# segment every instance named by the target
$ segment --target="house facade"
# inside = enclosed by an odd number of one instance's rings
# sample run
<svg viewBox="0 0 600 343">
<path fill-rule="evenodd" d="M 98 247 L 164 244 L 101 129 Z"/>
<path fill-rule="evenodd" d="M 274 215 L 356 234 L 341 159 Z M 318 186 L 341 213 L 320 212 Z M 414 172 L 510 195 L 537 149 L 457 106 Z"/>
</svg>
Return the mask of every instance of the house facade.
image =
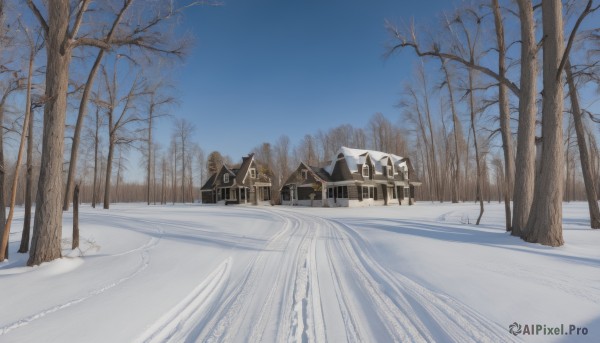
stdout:
<svg viewBox="0 0 600 343">
<path fill-rule="evenodd" d="M 231 204 L 240 204 L 269 205 L 271 200 L 271 182 L 270 178 L 260 172 L 261 168 L 255 160 L 254 154 L 250 154 L 242 158 L 242 162 L 239 168 L 233 168 L 223 165 L 216 173 L 212 174 L 205 184 L 201 187 L 202 203 Z"/>
<path fill-rule="evenodd" d="M 392 154 L 370 150 L 354 149 L 342 147 L 336 154 L 329 165 L 323 168 L 309 166 L 303 163 L 288 177 L 280 191 L 283 205 L 317 206 L 332 207 L 358 207 L 378 205 L 413 205 L 415 188 L 421 185 L 420 181 L 416 179 L 416 175 L 409 159 Z"/>
</svg>

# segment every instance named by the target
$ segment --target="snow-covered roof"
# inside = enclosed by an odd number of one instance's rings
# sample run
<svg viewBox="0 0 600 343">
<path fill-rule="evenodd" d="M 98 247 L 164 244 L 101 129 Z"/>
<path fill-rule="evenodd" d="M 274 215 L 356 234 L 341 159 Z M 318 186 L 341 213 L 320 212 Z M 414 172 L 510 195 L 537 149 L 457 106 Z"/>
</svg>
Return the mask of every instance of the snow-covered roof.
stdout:
<svg viewBox="0 0 600 343">
<path fill-rule="evenodd" d="M 346 147 L 341 147 L 336 154 L 336 156 L 332 161 L 330 165 L 324 169 L 331 175 L 337 161 L 337 157 L 342 153 L 351 172 L 354 173 L 358 172 L 358 165 L 365 163 L 367 154 L 370 158 L 375 167 L 375 174 L 382 174 L 383 166 L 387 165 L 389 159 L 391 159 L 394 167 L 394 171 L 398 170 L 399 167 L 406 167 L 406 162 L 402 161 L 403 157 L 393 154 L 372 150 L 355 149 Z"/>
</svg>

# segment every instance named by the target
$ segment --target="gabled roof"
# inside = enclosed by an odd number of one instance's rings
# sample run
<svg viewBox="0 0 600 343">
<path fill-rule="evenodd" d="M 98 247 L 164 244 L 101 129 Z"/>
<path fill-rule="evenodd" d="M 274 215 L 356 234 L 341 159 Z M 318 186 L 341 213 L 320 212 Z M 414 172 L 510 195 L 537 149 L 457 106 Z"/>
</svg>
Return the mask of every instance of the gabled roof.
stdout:
<svg viewBox="0 0 600 343">
<path fill-rule="evenodd" d="M 383 152 L 372 150 L 355 149 L 346 147 L 341 147 L 335 155 L 338 156 L 342 154 L 351 173 L 358 173 L 358 164 L 364 164 L 368 155 L 371 161 L 374 165 L 376 174 L 382 174 L 383 166 L 387 165 L 389 159 L 391 159 L 395 170 L 399 168 L 399 167 L 406 166 L 406 160 L 400 156 Z M 324 170 L 331 175 L 337 162 L 337 159 L 331 162 Z"/>
<path fill-rule="evenodd" d="M 308 166 L 308 167 L 317 177 L 323 181 L 327 182 L 331 181 L 330 175 L 327 172 L 324 168 L 312 166 Z"/>
<path fill-rule="evenodd" d="M 201 190 L 212 190 L 214 186 L 215 179 L 217 175 L 217 173 L 213 173 L 206 182 L 201 188 Z"/>
<path fill-rule="evenodd" d="M 247 157 L 242 157 L 242 163 L 236 174 L 236 180 L 238 184 L 242 184 L 254 159 L 254 153 L 250 153 Z"/>
<path fill-rule="evenodd" d="M 233 181 L 230 177 L 230 183 L 241 185 L 254 161 L 254 154 L 252 153 L 247 156 L 242 158 L 242 164 L 237 168 L 231 168 L 224 164 L 216 173 L 212 174 L 206 183 L 202 186 L 201 190 L 210 190 L 219 185 L 223 183 L 219 177 L 219 176 L 226 173 L 233 176 Z M 271 182 L 270 178 L 267 175 L 259 174 L 257 170 L 257 176 L 255 181 L 266 182 Z"/>
</svg>

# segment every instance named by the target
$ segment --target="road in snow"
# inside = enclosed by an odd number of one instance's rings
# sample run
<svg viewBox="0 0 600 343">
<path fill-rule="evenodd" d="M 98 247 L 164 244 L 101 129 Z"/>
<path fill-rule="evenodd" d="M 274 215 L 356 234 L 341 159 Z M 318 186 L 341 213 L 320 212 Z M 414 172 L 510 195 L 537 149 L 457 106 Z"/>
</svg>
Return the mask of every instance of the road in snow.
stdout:
<svg viewBox="0 0 600 343">
<path fill-rule="evenodd" d="M 568 341 L 600 341 L 600 233 L 585 229 L 585 204 L 566 205 L 564 247 L 554 249 L 525 243 L 502 232 L 503 206 L 489 205 L 481 227 L 467 224 L 478 213 L 474 204 L 446 205 L 420 203 L 416 206 L 349 209 L 320 209 L 277 207 L 162 206 L 118 205 L 109 211 L 82 207 L 80 218 L 83 251 L 65 252 L 66 258 L 34 268 L 23 267 L 26 257 L 16 253 L 20 232 L 11 233 L 11 260 L 0 265 L 0 290 L 4 295 L 0 323 L 0 342 L 340 342 L 449 342 Z M 572 324 L 588 328 L 587 336 L 549 337 L 512 336 L 507 329 L 512 323 L 553 325 Z M 69 240 L 70 217 L 66 214 L 64 239 Z M 13 227 L 23 225 L 17 220 Z"/>
</svg>

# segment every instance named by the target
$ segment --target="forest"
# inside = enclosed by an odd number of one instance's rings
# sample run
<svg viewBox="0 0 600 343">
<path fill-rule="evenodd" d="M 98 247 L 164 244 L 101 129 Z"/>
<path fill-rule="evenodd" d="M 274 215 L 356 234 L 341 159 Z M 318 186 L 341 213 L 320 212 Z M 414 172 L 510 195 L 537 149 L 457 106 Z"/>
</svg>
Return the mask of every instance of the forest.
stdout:
<svg viewBox="0 0 600 343">
<path fill-rule="evenodd" d="M 410 158 L 423 185 L 416 195 L 420 201 L 453 202 L 478 201 L 480 209 L 477 225 L 482 220 L 486 202 L 504 202 L 506 230 L 526 241 L 551 246 L 562 246 L 562 205 L 564 201 L 587 200 L 592 228 L 600 228 L 600 210 L 598 206 L 600 155 L 598 141 L 600 65 L 600 30 L 597 26 L 599 2 L 590 0 L 543 0 L 539 3 L 526 0 L 477 0 L 437 15 L 424 22 L 399 23 L 381 19 L 389 38 L 382 48 L 383 59 L 395 59 L 400 53 L 415 56 L 413 74 L 406 75 L 398 99 L 398 114 L 366 113 L 363 128 L 344 123 L 343 116 L 336 128 L 318 128 L 296 142 L 284 134 L 251 149 L 266 168 L 276 190 L 301 160 L 311 165 L 324 165 L 341 146 L 378 150 Z M 224 163 L 233 166 L 242 159 L 219 151 L 205 152 L 199 144 L 194 123 L 176 116 L 177 86 L 161 76 L 181 64 L 194 37 L 178 32 L 179 18 L 189 11 L 222 4 L 202 1 L 92 1 L 88 0 L 22 1 L 0 0 L 0 166 L 0 262 L 7 258 L 9 236 L 15 206 L 25 206 L 25 219 L 19 253 L 29 253 L 28 265 L 35 265 L 61 257 L 62 214 L 70 209 L 74 200 L 107 210 L 114 202 L 144 202 L 149 205 L 198 202 L 202 182 Z M 140 153 L 143 178 L 133 181 L 127 177 L 130 155 Z M 154 136 L 158 124 L 171 126 L 171 141 L 160 142 Z M 272 198 L 275 205 L 279 200 L 277 191 Z"/>
</svg>

